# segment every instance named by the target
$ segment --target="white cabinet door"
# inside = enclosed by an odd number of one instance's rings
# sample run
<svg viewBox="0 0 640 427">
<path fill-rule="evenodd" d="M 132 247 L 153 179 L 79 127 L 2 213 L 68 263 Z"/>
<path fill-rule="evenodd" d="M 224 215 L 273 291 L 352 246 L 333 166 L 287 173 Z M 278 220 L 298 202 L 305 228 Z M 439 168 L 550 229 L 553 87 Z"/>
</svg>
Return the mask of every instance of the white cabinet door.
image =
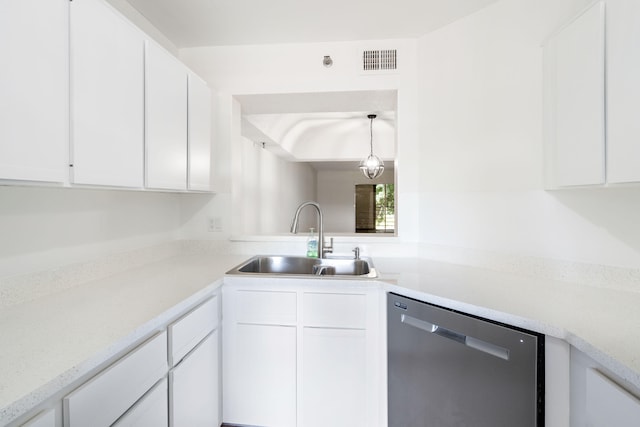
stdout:
<svg viewBox="0 0 640 427">
<path fill-rule="evenodd" d="M 72 183 L 132 187 L 143 187 L 144 143 L 144 35 L 103 0 L 79 0 L 71 2 L 71 95 L 72 121 Z"/>
<path fill-rule="evenodd" d="M 163 378 L 150 390 L 111 427 L 167 427 L 169 423 L 168 412 L 168 384 L 166 378 Z"/>
<path fill-rule="evenodd" d="M 384 415 L 380 410 L 380 372 L 383 368 L 380 359 L 382 349 L 379 345 L 380 330 L 380 293 L 376 290 L 351 292 L 325 286 L 324 290 L 303 291 L 302 381 L 301 385 L 302 425 L 309 427 L 330 425 L 335 426 L 360 426 L 373 427 L 379 425 Z"/>
<path fill-rule="evenodd" d="M 228 361 L 232 369 L 227 373 L 231 382 L 223 381 L 224 393 L 224 422 L 269 427 L 283 427 L 296 426 L 296 326 L 257 325 L 253 324 L 237 324 L 232 333 L 235 334 L 231 351 L 235 360 Z"/>
<path fill-rule="evenodd" d="M 66 182 L 68 174 L 68 18 L 69 1 L 65 0 L 3 0 L 0 4 L 0 56 L 3 62 L 0 71 L 0 179 L 60 182 Z"/>
<path fill-rule="evenodd" d="M 147 188 L 186 190 L 187 183 L 187 70 L 178 60 L 155 43 L 147 41 L 146 48 L 146 139 L 145 143 L 146 157 L 146 184 Z"/>
<path fill-rule="evenodd" d="M 554 185 L 559 186 L 572 186 L 605 184 L 605 115 L 604 92 L 605 88 L 604 59 L 604 3 L 597 3 L 573 20 L 547 41 L 545 45 L 545 67 L 547 92 L 551 98 L 546 105 L 552 111 L 547 114 L 549 143 Z"/>
<path fill-rule="evenodd" d="M 591 368 L 586 371 L 586 415 L 588 427 L 630 427 L 638 425 L 640 418 L 640 400 L 635 397 L 620 387 L 601 373 L 595 369 Z"/>
<path fill-rule="evenodd" d="M 191 190 L 210 191 L 211 145 L 211 93 L 206 83 L 194 74 L 189 72 L 188 111 L 188 188 Z"/>
<path fill-rule="evenodd" d="M 219 333 L 216 329 L 196 347 L 179 365 L 170 372 L 170 426 L 175 427 L 211 427 L 220 425 L 219 404 L 220 400 L 219 389 Z"/>
<path fill-rule="evenodd" d="M 225 423 L 271 427 L 296 426 L 297 382 L 297 294 L 294 290 L 274 288 L 266 284 L 248 280 L 248 286 L 225 286 L 222 297 L 223 302 L 223 419 Z M 228 279 L 231 284 L 235 279 Z"/>
<path fill-rule="evenodd" d="M 303 425 L 307 427 L 323 427 L 327 426 L 340 427 L 367 427 L 372 425 L 367 418 L 367 409 L 374 413 L 378 408 L 367 408 L 368 387 L 367 378 L 367 351 L 365 330 L 348 329 L 310 328 L 305 327 L 303 339 L 303 381 L 302 385 Z"/>
<path fill-rule="evenodd" d="M 636 0 L 607 0 L 607 174 L 609 183 L 640 182 L 640 121 L 638 117 L 640 110 L 640 49 L 640 33 L 638 23 L 640 19 L 640 3 Z"/>
</svg>

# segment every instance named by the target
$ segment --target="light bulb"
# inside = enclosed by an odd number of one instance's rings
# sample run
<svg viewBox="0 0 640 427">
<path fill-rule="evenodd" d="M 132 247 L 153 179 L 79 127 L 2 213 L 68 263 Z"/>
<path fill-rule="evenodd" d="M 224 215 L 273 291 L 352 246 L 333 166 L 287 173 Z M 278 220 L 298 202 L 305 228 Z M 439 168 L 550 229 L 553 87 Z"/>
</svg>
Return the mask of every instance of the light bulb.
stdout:
<svg viewBox="0 0 640 427">
<path fill-rule="evenodd" d="M 367 158 L 360 162 L 360 169 L 366 177 L 370 179 L 374 179 L 382 175 L 384 171 L 384 162 L 375 155 L 371 155 L 367 157 Z"/>
</svg>

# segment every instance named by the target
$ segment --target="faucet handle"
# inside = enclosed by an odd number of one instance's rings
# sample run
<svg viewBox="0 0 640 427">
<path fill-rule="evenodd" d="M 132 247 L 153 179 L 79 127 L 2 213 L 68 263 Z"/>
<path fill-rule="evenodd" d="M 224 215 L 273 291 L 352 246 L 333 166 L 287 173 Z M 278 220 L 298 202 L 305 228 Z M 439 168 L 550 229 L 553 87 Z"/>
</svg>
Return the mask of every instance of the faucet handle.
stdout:
<svg viewBox="0 0 640 427">
<path fill-rule="evenodd" d="M 330 243 L 328 244 L 324 243 L 323 248 L 323 254 L 326 253 L 333 253 L 333 240 L 335 240 L 331 237 L 332 238 L 329 238 Z"/>
</svg>

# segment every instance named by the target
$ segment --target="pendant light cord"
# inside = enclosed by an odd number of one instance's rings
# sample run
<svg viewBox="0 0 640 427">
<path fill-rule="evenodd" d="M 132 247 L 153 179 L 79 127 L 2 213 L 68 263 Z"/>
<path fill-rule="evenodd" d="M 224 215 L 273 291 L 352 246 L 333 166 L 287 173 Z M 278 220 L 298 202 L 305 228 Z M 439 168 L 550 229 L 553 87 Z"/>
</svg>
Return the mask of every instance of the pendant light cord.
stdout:
<svg viewBox="0 0 640 427">
<path fill-rule="evenodd" d="M 376 116 L 375 115 L 371 115 L 369 116 L 370 120 L 370 156 L 373 156 L 373 150 L 372 141 L 373 137 L 372 130 L 372 125 L 373 121 Z"/>
</svg>

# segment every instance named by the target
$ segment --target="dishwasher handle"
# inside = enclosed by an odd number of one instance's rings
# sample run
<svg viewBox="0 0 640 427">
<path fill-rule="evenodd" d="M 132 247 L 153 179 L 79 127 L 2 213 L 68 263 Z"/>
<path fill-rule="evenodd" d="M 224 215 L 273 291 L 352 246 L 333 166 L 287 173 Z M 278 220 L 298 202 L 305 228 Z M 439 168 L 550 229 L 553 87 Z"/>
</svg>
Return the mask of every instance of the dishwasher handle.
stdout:
<svg viewBox="0 0 640 427">
<path fill-rule="evenodd" d="M 430 333 L 446 338 L 501 359 L 508 361 L 510 356 L 510 351 L 505 348 L 480 339 L 468 336 L 450 329 L 445 328 L 440 326 L 405 314 L 401 314 L 401 323 L 411 326 Z"/>
</svg>

